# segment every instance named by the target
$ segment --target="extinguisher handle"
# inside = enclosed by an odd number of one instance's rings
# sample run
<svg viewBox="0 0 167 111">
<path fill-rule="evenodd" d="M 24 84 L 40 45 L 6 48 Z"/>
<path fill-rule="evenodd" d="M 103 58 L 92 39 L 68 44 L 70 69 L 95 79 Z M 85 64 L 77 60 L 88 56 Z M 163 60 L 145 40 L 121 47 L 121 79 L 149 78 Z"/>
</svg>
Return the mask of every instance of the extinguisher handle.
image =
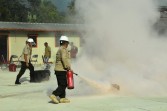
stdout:
<svg viewBox="0 0 167 111">
<path fill-rule="evenodd" d="M 66 70 L 68 71 L 72 71 L 73 73 L 73 70 L 69 69 Z"/>
</svg>

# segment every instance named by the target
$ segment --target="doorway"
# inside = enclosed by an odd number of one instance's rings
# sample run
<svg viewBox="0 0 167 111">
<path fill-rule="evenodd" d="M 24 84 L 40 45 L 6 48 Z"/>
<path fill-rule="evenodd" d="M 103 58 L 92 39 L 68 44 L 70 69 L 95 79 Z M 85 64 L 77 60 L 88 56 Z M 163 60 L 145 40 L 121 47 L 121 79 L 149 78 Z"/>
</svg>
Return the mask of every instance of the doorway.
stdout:
<svg viewBox="0 0 167 111">
<path fill-rule="evenodd" d="M 7 54 L 8 50 L 8 47 L 7 49 L 8 45 L 8 35 L 1 35 L 0 33 L 0 63 L 3 63 L 2 54 L 6 62 L 8 59 L 8 52 Z"/>
</svg>

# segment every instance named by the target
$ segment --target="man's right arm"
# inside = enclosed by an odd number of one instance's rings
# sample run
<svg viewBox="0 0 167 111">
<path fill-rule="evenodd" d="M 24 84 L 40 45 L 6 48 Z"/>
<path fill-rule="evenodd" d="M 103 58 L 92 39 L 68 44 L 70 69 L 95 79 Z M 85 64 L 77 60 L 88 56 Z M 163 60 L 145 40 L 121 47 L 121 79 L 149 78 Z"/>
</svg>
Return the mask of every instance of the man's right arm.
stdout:
<svg viewBox="0 0 167 111">
<path fill-rule="evenodd" d="M 26 64 L 26 66 L 29 66 L 27 56 L 29 55 L 25 54 L 24 53 L 24 57 Z"/>
</svg>

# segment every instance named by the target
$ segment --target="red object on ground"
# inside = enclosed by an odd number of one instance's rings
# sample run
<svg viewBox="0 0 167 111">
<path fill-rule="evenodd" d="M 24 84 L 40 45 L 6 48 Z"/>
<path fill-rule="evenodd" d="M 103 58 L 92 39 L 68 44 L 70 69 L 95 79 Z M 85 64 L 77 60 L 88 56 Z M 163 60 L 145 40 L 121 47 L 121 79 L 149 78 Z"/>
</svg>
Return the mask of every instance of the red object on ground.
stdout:
<svg viewBox="0 0 167 111">
<path fill-rule="evenodd" d="M 9 71 L 12 72 L 16 72 L 16 67 L 18 67 L 14 64 L 10 64 L 9 67 Z"/>
<path fill-rule="evenodd" d="M 74 82 L 73 75 L 73 71 L 69 70 L 68 72 L 67 70 L 67 88 L 70 89 L 74 89 Z"/>
</svg>

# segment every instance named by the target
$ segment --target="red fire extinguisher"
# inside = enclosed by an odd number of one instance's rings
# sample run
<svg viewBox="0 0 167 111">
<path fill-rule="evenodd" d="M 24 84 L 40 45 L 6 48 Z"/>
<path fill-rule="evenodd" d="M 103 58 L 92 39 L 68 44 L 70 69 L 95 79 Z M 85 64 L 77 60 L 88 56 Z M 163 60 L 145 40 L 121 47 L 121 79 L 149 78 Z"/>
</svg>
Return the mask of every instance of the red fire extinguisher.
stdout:
<svg viewBox="0 0 167 111">
<path fill-rule="evenodd" d="M 67 88 L 70 89 L 74 89 L 74 82 L 73 75 L 73 71 L 69 70 L 67 72 Z"/>
</svg>

